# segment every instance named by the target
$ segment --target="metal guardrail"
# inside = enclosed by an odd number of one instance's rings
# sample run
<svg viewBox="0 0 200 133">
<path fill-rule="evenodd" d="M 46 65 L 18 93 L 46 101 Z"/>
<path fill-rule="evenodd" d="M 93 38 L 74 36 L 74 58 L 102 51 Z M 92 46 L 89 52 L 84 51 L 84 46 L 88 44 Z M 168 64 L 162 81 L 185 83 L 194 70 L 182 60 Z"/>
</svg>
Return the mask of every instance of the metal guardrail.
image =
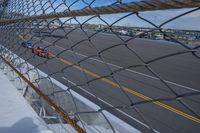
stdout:
<svg viewBox="0 0 200 133">
<path fill-rule="evenodd" d="M 66 117 L 61 115 L 60 115 L 59 111 L 55 110 L 54 104 L 52 106 L 51 102 L 53 104 L 55 99 L 51 99 L 46 95 L 44 90 L 43 89 L 44 93 L 37 88 L 42 84 L 48 86 L 49 82 L 51 82 L 54 86 L 54 88 L 58 88 L 60 92 L 68 90 L 68 87 L 64 85 L 58 81 L 50 77 L 45 81 L 40 80 L 40 82 L 35 81 L 39 78 L 44 79 L 49 76 L 48 75 L 39 70 L 34 68 L 31 64 L 27 63 L 22 59 L 15 54 L 14 54 L 6 48 L 2 46 L 1 47 L 1 56 L 0 69 L 4 71 L 9 79 L 10 79 L 18 90 L 22 92 L 22 94 L 32 106 L 36 111 L 40 117 L 44 119 L 48 124 L 51 124 L 47 127 L 51 129 L 55 132 L 59 131 L 55 128 L 50 126 L 55 123 L 57 122 L 51 122 L 49 123 L 49 119 L 61 119 L 54 114 L 46 114 L 45 112 L 49 110 L 48 108 L 51 108 L 51 110 L 56 112 L 59 116 L 64 117 Z M 134 128 L 124 122 L 113 115 L 106 111 L 103 111 L 104 115 L 111 121 L 114 128 L 116 128 L 112 130 L 116 130 L 120 132 L 132 133 L 133 132 L 137 133 L 138 131 Z M 101 108 L 92 102 L 73 91 L 72 91 L 65 97 L 69 100 L 72 95 L 73 99 L 77 105 L 75 106 L 81 106 L 88 109 L 89 110 L 100 110 Z M 78 120 L 85 121 L 83 117 L 83 120 L 82 120 L 80 116 L 79 118 L 74 120 L 75 117 L 72 118 L 73 112 L 67 113 L 67 112 L 63 110 L 63 112 L 71 119 L 69 120 L 73 121 L 76 125 Z M 40 104 L 34 104 L 32 103 L 39 100 Z M 67 107 L 71 108 L 72 104 L 68 103 Z M 88 119 L 89 119 L 93 119 L 94 115 L 90 118 L 88 115 Z M 41 103 L 47 103 L 47 106 L 45 106 Z M 101 116 L 98 116 L 103 123 Z M 41 108 L 38 112 L 36 108 Z M 86 131 L 91 132 L 88 128 Z M 57 106 L 62 109 L 59 105 L 55 105 L 56 106 Z M 63 120 L 67 123 L 69 122 L 63 119 Z M 35 97 L 37 94 L 38 98 Z M 48 102 L 49 100 L 50 102 L 49 104 Z M 44 100 L 47 99 L 48 101 Z M 25 73 L 27 74 L 22 74 Z M 34 93 L 37 92 L 39 93 Z"/>
<path fill-rule="evenodd" d="M 133 12 L 149 11 L 160 10 L 175 9 L 184 8 L 192 8 L 200 6 L 200 4 L 198 1 L 194 0 L 167 0 L 163 2 L 162 1 L 154 0 L 147 0 L 143 1 L 129 3 L 119 4 L 108 6 L 92 8 L 86 8 L 79 10 L 71 11 L 67 11 L 59 13 L 54 13 L 41 15 L 35 16 L 27 16 L 29 17 L 24 16 L 20 18 L 4 20 L 0 20 L 0 24 L 7 24 L 16 22 L 21 21 L 33 20 L 38 19 L 50 19 L 55 18 L 70 17 L 86 16 L 104 14 L 122 13 Z"/>
<path fill-rule="evenodd" d="M 62 108 L 56 105 L 56 103 L 55 103 L 47 96 L 39 89 L 22 74 L 8 61 L 3 57 L 0 54 L 1 59 L 10 67 L 11 67 L 12 71 L 13 69 L 14 71 L 19 77 L 20 78 L 24 80 L 38 95 L 45 100 L 46 103 L 57 113 L 61 116 L 62 116 L 63 120 L 68 123 L 77 130 L 78 133 L 85 133 L 85 132 L 80 126 L 76 124 L 76 122 L 69 117 Z"/>
</svg>

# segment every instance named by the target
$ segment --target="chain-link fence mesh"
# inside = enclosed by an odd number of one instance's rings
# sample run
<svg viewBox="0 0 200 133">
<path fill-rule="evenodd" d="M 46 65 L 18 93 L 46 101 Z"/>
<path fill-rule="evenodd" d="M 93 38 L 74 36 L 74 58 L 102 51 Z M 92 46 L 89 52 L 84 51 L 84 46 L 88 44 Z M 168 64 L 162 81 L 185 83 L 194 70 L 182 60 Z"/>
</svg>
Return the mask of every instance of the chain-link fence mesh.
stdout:
<svg viewBox="0 0 200 133">
<path fill-rule="evenodd" d="M 73 127 L 80 132 L 123 132 L 123 129 L 119 129 L 110 117 L 108 118 L 104 111 L 108 111 L 124 121 L 142 132 L 198 132 L 200 128 L 200 110 L 199 99 L 200 55 L 199 51 L 200 43 L 199 21 L 200 13 L 200 2 L 197 0 L 154 0 L 138 1 L 132 0 L 111 0 L 107 1 L 97 0 L 5 0 L 0 3 L 1 7 L 0 14 L 0 33 L 1 57 L 5 57 L 12 64 L 38 88 L 46 96 L 58 106 L 63 111 L 60 115 L 56 109 L 49 106 L 48 100 L 41 96 L 29 85 L 22 83 L 23 78 L 19 78 L 19 74 L 14 74 L 12 69 L 7 69 L 8 73 L 16 76 L 10 76 L 20 88 L 25 88 L 24 96 L 28 99 L 35 110 L 56 132 L 65 132 L 67 128 L 66 123 L 78 125 Z M 96 110 L 86 106 L 86 103 L 74 96 L 74 91 L 85 97 L 99 106 Z M 53 83 L 51 77 L 68 87 L 63 89 Z M 45 76 L 38 76 L 38 69 L 44 72 Z M 167 9 L 177 9 L 168 11 Z M 65 115 L 70 118 L 64 118 Z"/>
</svg>

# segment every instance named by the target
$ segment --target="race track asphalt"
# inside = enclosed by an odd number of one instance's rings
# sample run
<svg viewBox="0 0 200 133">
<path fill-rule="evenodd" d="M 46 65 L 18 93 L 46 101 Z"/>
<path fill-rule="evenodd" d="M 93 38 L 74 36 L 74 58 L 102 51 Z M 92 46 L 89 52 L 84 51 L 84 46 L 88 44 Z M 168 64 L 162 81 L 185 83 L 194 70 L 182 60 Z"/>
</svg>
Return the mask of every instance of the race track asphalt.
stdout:
<svg viewBox="0 0 200 133">
<path fill-rule="evenodd" d="M 130 39 L 129 37 L 121 36 L 121 39 L 116 35 L 104 33 L 97 33 L 88 40 L 88 37 L 95 33 L 91 31 L 82 32 L 81 30 L 76 30 L 69 32 L 70 30 L 66 28 L 65 31 L 59 29 L 52 32 L 51 36 L 48 35 L 38 36 L 38 33 L 34 32 L 24 38 L 30 40 L 29 36 L 34 35 L 33 42 L 35 46 L 42 46 L 49 50 L 52 54 L 57 56 L 57 58 L 45 59 L 32 54 L 30 50 L 16 44 L 6 46 L 24 59 L 41 70 L 69 87 L 74 85 L 80 85 L 80 87 L 73 87 L 72 89 L 94 102 L 103 108 L 107 108 L 113 106 L 119 106 L 123 107 L 128 106 L 131 108 L 120 108 L 119 110 L 111 109 L 113 108 L 107 110 L 114 114 L 131 125 L 143 132 L 152 132 L 147 128 L 147 124 L 158 132 L 167 133 L 195 133 L 200 131 L 200 119 L 188 109 L 177 99 L 176 100 L 164 101 L 156 103 L 151 102 L 140 104 L 130 107 L 131 104 L 147 100 L 163 98 L 168 98 L 187 93 L 200 92 L 200 70 L 200 60 L 190 53 L 185 53 L 172 56 L 151 62 L 154 59 L 163 56 L 183 51 L 188 49 L 174 43 L 169 42 L 141 39 Z M 181 101 L 189 105 L 196 114 L 200 114 L 200 95 L 195 95 L 182 98 Z M 166 86 L 155 74 L 163 79 L 169 87 Z M 101 99 L 100 101 L 86 92 L 89 92 Z M 64 39 L 63 36 L 67 33 L 69 33 Z M 143 118 L 139 115 L 138 110 L 143 117 Z M 61 40 L 58 36 L 62 36 Z M 72 65 L 73 64 L 80 64 L 78 65 Z M 71 82 L 70 84 L 67 80 Z"/>
</svg>

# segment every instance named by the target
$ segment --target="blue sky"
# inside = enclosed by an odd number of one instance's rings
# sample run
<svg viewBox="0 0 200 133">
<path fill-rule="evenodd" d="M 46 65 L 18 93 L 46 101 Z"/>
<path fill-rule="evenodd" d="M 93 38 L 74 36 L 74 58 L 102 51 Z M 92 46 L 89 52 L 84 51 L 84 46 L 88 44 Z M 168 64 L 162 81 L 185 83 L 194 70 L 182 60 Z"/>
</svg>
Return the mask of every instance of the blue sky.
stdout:
<svg viewBox="0 0 200 133">
<path fill-rule="evenodd" d="M 200 19 L 200 10 L 197 11 L 192 13 L 184 16 L 164 26 L 164 28 L 187 29 L 196 30 L 200 30 L 200 25 L 199 27 Z M 179 9 L 177 10 L 172 10 L 158 11 L 144 12 L 140 12 L 140 15 L 158 25 L 164 22 L 169 19 L 188 11 L 192 9 Z M 136 26 L 147 27 L 152 27 L 152 26 L 135 16 L 137 15 L 132 15 L 118 22 L 116 25 Z M 71 5 L 70 9 L 72 10 L 76 10 L 81 9 L 88 6 L 87 3 L 91 3 L 93 0 L 85 0 L 85 4 L 82 0 L 79 0 L 79 1 L 72 5 L 73 2 L 77 0 L 66 0 L 66 3 L 68 6 Z M 96 7 L 109 5 L 114 3 L 119 0 L 95 0 L 91 5 L 92 7 Z M 126 14 L 114 14 L 112 15 L 102 15 L 103 19 L 110 24 Z M 51 0 L 54 4 L 53 4 L 55 9 L 59 4 L 63 2 L 62 0 Z M 58 12 L 63 11 L 67 9 L 67 8 L 64 4 L 59 6 L 56 11 Z M 99 23 L 103 24 L 104 23 L 97 18 L 95 18 L 88 22 L 97 24 Z M 92 16 L 88 16 L 90 17 L 77 17 L 78 21 L 82 22 L 86 20 Z M 121 1 L 125 3 L 131 2 L 142 1 L 140 0 L 121 0 Z M 66 19 L 62 19 L 62 20 L 66 20 L 67 18 Z"/>
</svg>

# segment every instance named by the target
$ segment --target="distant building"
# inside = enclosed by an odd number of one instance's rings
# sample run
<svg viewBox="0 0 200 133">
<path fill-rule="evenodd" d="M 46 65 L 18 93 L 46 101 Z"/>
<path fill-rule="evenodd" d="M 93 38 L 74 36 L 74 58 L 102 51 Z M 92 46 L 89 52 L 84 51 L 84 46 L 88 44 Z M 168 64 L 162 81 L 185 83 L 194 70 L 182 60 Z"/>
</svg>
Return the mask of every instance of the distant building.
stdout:
<svg viewBox="0 0 200 133">
<path fill-rule="evenodd" d="M 155 34 L 155 39 L 158 40 L 163 40 L 164 39 L 164 35 L 162 34 Z"/>
<path fill-rule="evenodd" d="M 117 31 L 120 33 L 125 35 L 129 32 L 128 31 L 124 30 L 119 30 L 121 31 Z"/>
<path fill-rule="evenodd" d="M 37 19 L 39 20 L 32 21 L 32 25 L 33 27 L 37 27 L 41 28 L 49 26 L 47 27 L 52 28 L 56 28 L 60 26 L 62 25 L 60 24 L 62 24 L 60 20 L 56 19 L 55 20 L 53 19 L 43 20 Z"/>
</svg>

